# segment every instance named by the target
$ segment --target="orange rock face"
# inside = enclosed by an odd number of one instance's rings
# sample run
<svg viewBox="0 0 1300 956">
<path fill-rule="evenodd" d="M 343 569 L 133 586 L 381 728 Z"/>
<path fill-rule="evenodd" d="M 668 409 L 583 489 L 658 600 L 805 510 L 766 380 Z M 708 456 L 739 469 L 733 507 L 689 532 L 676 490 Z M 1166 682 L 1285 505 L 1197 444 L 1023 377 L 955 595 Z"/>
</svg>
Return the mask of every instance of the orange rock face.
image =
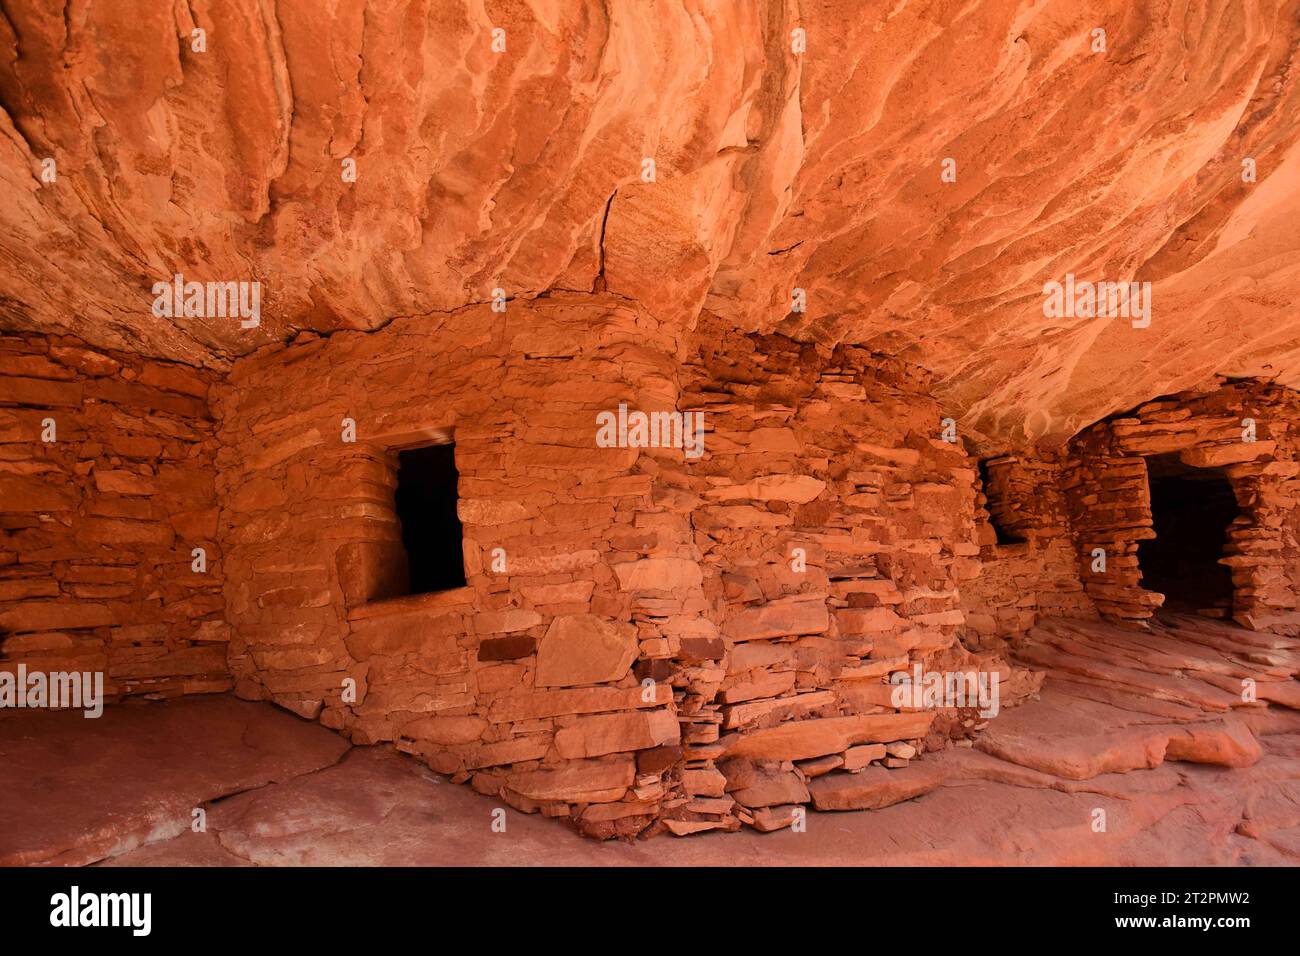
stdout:
<svg viewBox="0 0 1300 956">
<path fill-rule="evenodd" d="M 502 13 L 456 4 L 384 2 L 263 12 L 236 4 L 193 15 L 143 1 L 70 13 L 27 3 L 0 17 L 0 175 L 3 179 L 4 324 L 38 332 L 72 331 L 95 344 L 218 366 L 303 330 L 376 329 L 397 316 L 445 313 L 476 302 L 600 288 L 637 300 L 660 321 L 687 330 L 706 309 L 735 329 L 783 332 L 805 341 L 861 343 L 932 369 L 946 412 L 995 445 L 1065 437 L 1107 413 L 1226 374 L 1297 383 L 1300 354 L 1291 324 L 1300 267 L 1300 82 L 1288 63 L 1300 37 L 1294 5 L 1280 0 L 1172 5 L 980 2 L 959 12 L 937 2 L 879 11 L 852 3 L 709 6 L 527 2 Z M 151 313 L 152 285 L 180 273 L 192 281 L 261 281 L 261 325 Z M 1151 282 L 1151 324 L 1043 315 L 1042 286 L 1070 274 L 1091 282 Z M 793 311 L 794 290 L 804 290 L 806 311 Z"/>
<path fill-rule="evenodd" d="M 497 9 L 435 2 L 178 8 L 141 2 L 50 11 L 29 4 L 0 16 L 0 172 L 9 200 L 0 212 L 0 672 L 74 665 L 108 672 L 110 696 L 226 691 L 286 708 L 363 744 L 387 743 L 520 810 L 567 818 L 593 837 L 802 826 L 804 809 L 883 809 L 940 787 L 933 751 L 969 746 L 991 719 L 1041 690 L 1043 666 L 1103 698 L 1110 683 L 1157 699 L 1164 730 L 1121 737 L 1099 756 L 1104 727 L 1055 764 L 1025 735 L 985 747 L 1032 771 L 1082 777 L 1174 759 L 1246 767 L 1261 753 L 1244 723 L 1205 724 L 1202 714 L 1293 705 L 1300 604 L 1299 342 L 1293 317 L 1300 287 L 1300 19 L 1295 1 L 1162 5 L 984 2 L 965 5 L 528 3 Z M 1221 628 L 1187 638 L 1235 649 L 1225 664 L 1157 644 L 1110 644 L 1112 623 L 1147 634 L 1168 595 Z M 1170 539 L 1209 487 L 1223 522 L 1196 572 L 1219 591 L 1156 589 L 1193 555 L 1143 548 Z M 410 453 L 444 453 L 447 493 L 409 492 Z M 444 587 L 413 586 L 426 550 L 455 572 Z M 1081 633 L 1038 628 L 1051 617 L 1087 622 Z M 1191 659 L 1205 679 L 1173 676 Z"/>
</svg>

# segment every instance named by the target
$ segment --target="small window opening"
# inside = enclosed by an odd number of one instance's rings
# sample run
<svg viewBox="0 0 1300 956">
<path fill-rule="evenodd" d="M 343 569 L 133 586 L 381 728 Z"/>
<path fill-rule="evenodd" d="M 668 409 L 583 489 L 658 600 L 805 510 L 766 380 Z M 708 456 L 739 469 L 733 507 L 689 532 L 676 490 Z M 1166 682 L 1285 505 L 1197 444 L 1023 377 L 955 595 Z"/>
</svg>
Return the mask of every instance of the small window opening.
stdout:
<svg viewBox="0 0 1300 956">
<path fill-rule="evenodd" d="M 457 513 L 457 495 L 458 476 L 454 459 L 454 444 L 439 444 L 399 452 L 395 503 L 409 570 L 409 594 L 419 594 L 461 587 L 466 584 L 462 544 L 462 526 Z"/>
</svg>

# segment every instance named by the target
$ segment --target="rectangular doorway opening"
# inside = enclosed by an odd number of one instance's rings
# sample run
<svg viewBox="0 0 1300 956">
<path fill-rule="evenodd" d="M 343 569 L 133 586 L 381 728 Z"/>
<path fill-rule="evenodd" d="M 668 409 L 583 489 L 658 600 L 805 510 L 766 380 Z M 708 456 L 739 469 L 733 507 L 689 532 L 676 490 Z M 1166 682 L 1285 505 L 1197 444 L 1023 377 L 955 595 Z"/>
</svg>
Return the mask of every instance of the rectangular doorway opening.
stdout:
<svg viewBox="0 0 1300 956">
<path fill-rule="evenodd" d="M 1148 477 L 1155 538 L 1139 542 L 1138 556 L 1143 588 L 1165 595 L 1164 609 L 1224 618 L 1232 616 L 1233 586 L 1230 568 L 1218 562 L 1226 555 L 1228 529 L 1241 513 L 1232 486 L 1222 469 L 1193 467 L 1183 464 L 1176 453 L 1147 457 Z"/>
<path fill-rule="evenodd" d="M 999 469 L 996 475 L 988 460 L 982 459 L 977 462 L 979 482 L 985 498 L 985 508 L 998 545 L 1019 544 L 1025 543 L 1026 539 L 1015 527 L 1018 516 L 1016 512 L 1018 505 L 1010 500 L 1007 491 L 1005 477 L 1002 481 L 996 480 L 998 476 L 1005 476 L 1005 471 Z"/>
<path fill-rule="evenodd" d="M 399 451 L 398 456 L 397 484 L 395 502 L 409 573 L 409 586 L 406 593 L 412 595 L 463 587 L 466 583 L 462 542 L 462 526 L 457 512 L 458 482 L 453 442 Z"/>
</svg>

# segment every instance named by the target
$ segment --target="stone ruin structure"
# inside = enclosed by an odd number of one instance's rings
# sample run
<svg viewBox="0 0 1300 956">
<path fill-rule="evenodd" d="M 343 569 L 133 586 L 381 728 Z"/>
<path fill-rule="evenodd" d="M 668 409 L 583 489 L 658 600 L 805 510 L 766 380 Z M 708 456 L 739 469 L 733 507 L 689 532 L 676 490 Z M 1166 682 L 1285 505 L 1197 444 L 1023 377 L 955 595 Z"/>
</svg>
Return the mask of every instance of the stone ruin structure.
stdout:
<svg viewBox="0 0 1300 956">
<path fill-rule="evenodd" d="M 1055 616 L 1098 615 L 1109 620 L 1141 623 L 1166 601 L 1165 588 L 1177 589 L 1176 601 L 1190 611 L 1237 622 L 1244 627 L 1293 635 L 1300 631 L 1296 525 L 1300 469 L 1293 425 L 1298 407 L 1296 392 L 1263 382 L 1220 380 L 1213 389 L 1161 397 L 1083 430 L 1064 452 L 1037 456 L 1005 455 L 985 463 L 985 522 L 980 531 L 984 573 L 966 589 L 964 605 L 970 629 L 986 637 L 1029 630 L 1040 614 Z M 1104 563 L 1093 556 L 1096 549 L 1106 552 Z"/>
<path fill-rule="evenodd" d="M 1169 609 L 1262 635 L 1300 635 L 1300 349 L 1278 325 L 1294 313 L 1300 111 L 1289 56 L 1297 31 L 1284 5 L 1252 2 L 1250 16 L 1222 16 L 1196 51 L 1131 11 L 1114 13 L 1106 56 L 1088 53 L 1089 19 L 1063 3 L 1041 24 L 1026 5 L 982 3 L 956 32 L 909 8 L 883 18 L 838 6 L 684 13 L 655 3 L 662 43 L 634 58 L 645 23 L 626 9 L 518 11 L 506 49 L 489 52 L 486 13 L 446 14 L 437 50 L 406 41 L 406 16 L 282 10 L 277 17 L 148 8 L 128 28 L 101 11 L 1 14 L 0 165 L 9 188 L 0 294 L 0 669 L 103 671 L 111 701 L 223 693 L 276 705 L 360 744 L 390 746 L 511 807 L 561 818 L 594 838 L 794 826 L 806 810 L 878 809 L 939 787 L 943 752 L 976 747 L 996 715 L 1034 697 L 1061 656 L 1033 637 L 1044 621 L 1111 622 L 1142 636 Z M 1153 322 L 1048 314 L 1038 290 L 1069 272 L 1152 284 Z M 151 286 L 193 279 L 265 283 L 260 317 L 149 306 Z M 998 706 L 899 696 L 923 674 L 997 676 Z M 1140 60 L 1131 114 L 1107 137 L 1062 116 L 1066 104 L 1116 118 L 1111 72 Z M 1260 699 L 1296 706 L 1288 643 L 1247 653 L 1267 671 Z M 1202 704 L 1227 712 L 1243 674 L 1211 671 Z M 90 49 L 111 49 L 140 72 L 108 71 Z M 177 44 L 203 23 L 213 30 L 210 51 Z M 785 37 L 806 28 L 814 46 L 790 52 Z M 1087 662 L 1073 664 L 1079 681 L 1109 679 Z M 849 49 L 874 51 L 845 74 Z M 995 86 L 1013 75 L 1033 96 Z"/>
<path fill-rule="evenodd" d="M 477 306 L 444 318 L 399 320 L 379 332 L 308 336 L 237 363 L 225 379 L 61 338 L 5 337 L 0 359 L 5 407 L 3 597 L 5 667 L 105 671 L 113 698 L 225 691 L 272 702 L 365 744 L 387 743 L 516 808 L 570 818 L 592 836 L 790 826 L 799 808 L 872 808 L 936 787 L 925 754 L 969 742 L 989 722 L 974 697 L 964 707 L 898 705 L 898 675 L 997 672 L 1005 708 L 1038 690 L 1043 673 L 1009 663 L 1006 650 L 1044 615 L 1144 622 L 1163 601 L 1148 577 L 1187 583 L 1173 598 L 1248 628 L 1298 631 L 1296 393 L 1250 380 L 1159 399 L 1085 429 L 1061 452 L 977 459 L 943 434 L 945 417 L 922 370 L 862 349 L 735 333 L 714 322 L 681 336 L 622 299 L 556 297 L 512 304 L 505 315 Z M 410 452 L 444 448 L 454 479 L 441 489 L 457 521 L 437 540 L 412 543 L 400 500 Z M 703 415 L 703 454 L 694 460 L 683 447 L 599 447 L 598 416 L 617 408 Z M 459 581 L 419 578 L 430 548 Z M 41 444 L 42 422 L 54 420 L 59 441 Z M 1169 534 L 1173 552 L 1143 551 Z M 414 529 L 438 527 L 408 511 Z"/>
</svg>

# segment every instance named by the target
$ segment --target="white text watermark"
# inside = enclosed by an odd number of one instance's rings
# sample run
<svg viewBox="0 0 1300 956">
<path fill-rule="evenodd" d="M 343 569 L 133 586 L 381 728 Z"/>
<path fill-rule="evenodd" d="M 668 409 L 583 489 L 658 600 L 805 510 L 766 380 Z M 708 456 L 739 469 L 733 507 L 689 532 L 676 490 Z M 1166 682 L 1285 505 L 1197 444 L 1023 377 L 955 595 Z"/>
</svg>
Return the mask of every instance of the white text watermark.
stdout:
<svg viewBox="0 0 1300 956">
<path fill-rule="evenodd" d="M 603 411 L 596 415 L 596 445 L 603 448 L 682 448 L 687 458 L 696 459 L 702 456 L 704 451 L 704 412 L 655 411 L 649 413 L 637 410 L 629 411 L 626 404 L 620 404 L 617 412 Z"/>
<path fill-rule="evenodd" d="M 261 287 L 259 281 L 211 281 L 204 283 L 195 281 L 185 282 L 182 274 L 176 273 L 171 282 L 156 282 L 151 289 L 155 297 L 151 312 L 157 317 L 241 318 L 241 328 L 253 328 L 260 324 Z"/>
<path fill-rule="evenodd" d="M 83 709 L 85 718 L 99 718 L 103 712 L 103 692 L 104 676 L 102 672 L 57 672 L 29 671 L 26 664 L 18 664 L 16 672 L 0 671 L 0 709 L 13 708 Z"/>
<path fill-rule="evenodd" d="M 1066 274 L 1064 283 L 1053 280 L 1043 285 L 1043 315 L 1047 318 L 1107 318 L 1122 317 L 1132 319 L 1132 328 L 1149 328 L 1151 321 L 1151 282 L 1132 283 L 1076 281 L 1074 274 Z"/>
</svg>

